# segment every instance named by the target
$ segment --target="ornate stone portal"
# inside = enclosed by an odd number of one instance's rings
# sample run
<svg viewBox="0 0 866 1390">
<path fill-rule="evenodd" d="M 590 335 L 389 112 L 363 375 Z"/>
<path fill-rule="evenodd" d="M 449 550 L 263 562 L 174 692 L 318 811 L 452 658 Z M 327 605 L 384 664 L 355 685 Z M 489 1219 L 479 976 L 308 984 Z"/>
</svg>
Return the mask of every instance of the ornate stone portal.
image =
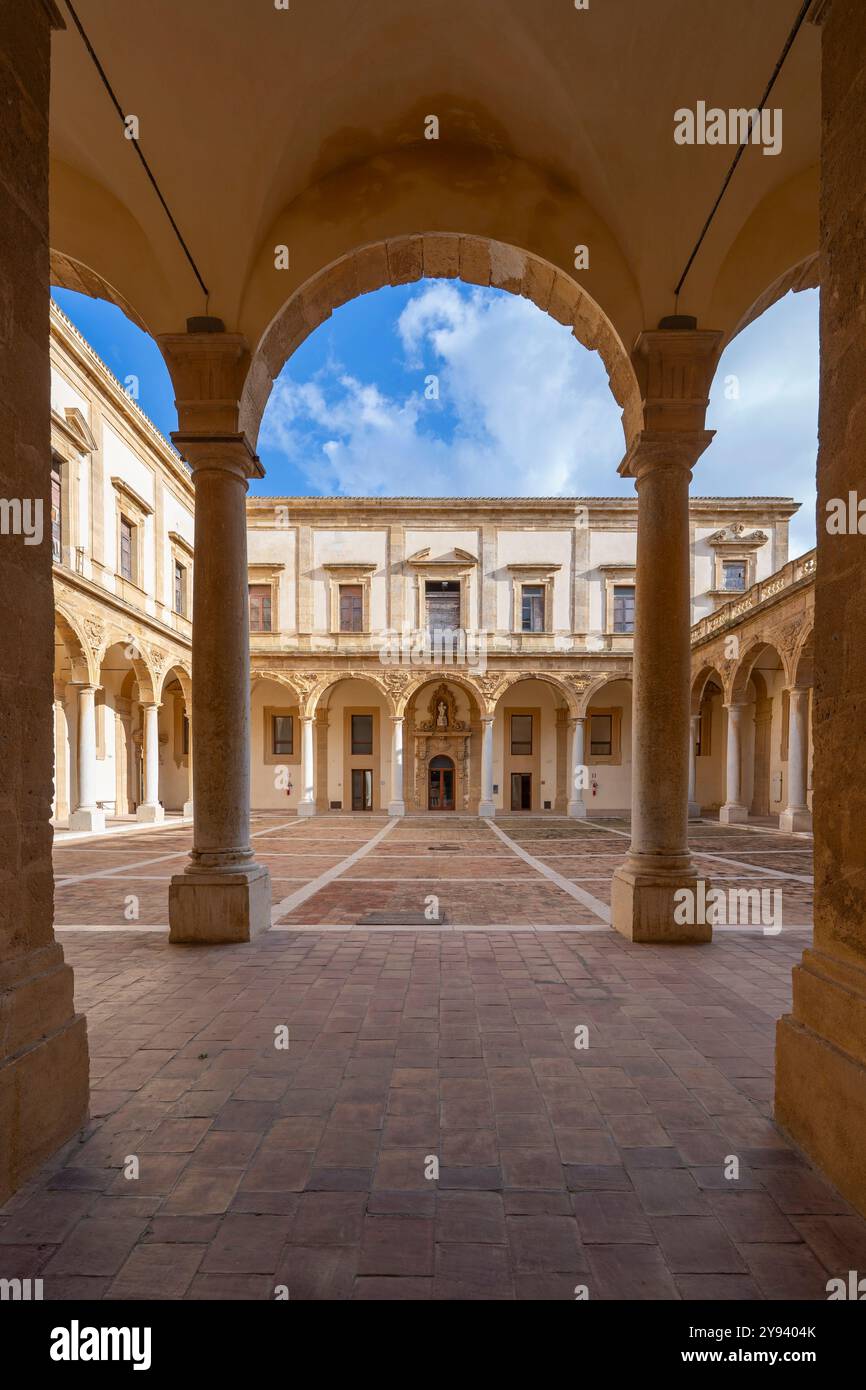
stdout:
<svg viewBox="0 0 866 1390">
<path fill-rule="evenodd" d="M 415 749 L 415 769 L 414 802 L 417 809 L 428 809 L 429 777 L 429 764 L 431 759 L 443 755 L 451 758 L 455 768 L 454 810 L 470 814 L 470 783 L 472 730 L 467 722 L 458 718 L 456 697 L 444 681 L 434 691 L 428 705 L 428 716 L 417 722 L 414 729 Z"/>
</svg>

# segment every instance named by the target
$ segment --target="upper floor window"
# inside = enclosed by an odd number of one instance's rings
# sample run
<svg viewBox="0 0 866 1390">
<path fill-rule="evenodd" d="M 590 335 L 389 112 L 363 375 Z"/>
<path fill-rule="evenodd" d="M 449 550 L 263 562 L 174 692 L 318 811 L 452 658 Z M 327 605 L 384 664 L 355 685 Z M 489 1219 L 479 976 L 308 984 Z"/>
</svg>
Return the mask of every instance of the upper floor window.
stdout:
<svg viewBox="0 0 866 1390">
<path fill-rule="evenodd" d="M 544 632 L 545 589 L 542 585 L 526 585 L 522 585 L 521 599 L 521 624 L 523 632 Z"/>
<path fill-rule="evenodd" d="M 531 756 L 533 744 L 533 718 L 531 714 L 511 714 L 511 756 Z"/>
<path fill-rule="evenodd" d="M 746 586 L 746 562 L 741 560 L 735 561 L 724 561 L 722 567 L 723 588 L 727 591 L 743 591 Z"/>
<path fill-rule="evenodd" d="M 427 580 L 425 584 L 426 616 L 426 626 L 429 631 L 456 631 L 460 629 L 460 580 Z"/>
<path fill-rule="evenodd" d="M 339 619 L 341 632 L 359 633 L 363 631 L 363 586 L 359 584 L 341 584 L 339 588 Z"/>
<path fill-rule="evenodd" d="M 254 632 L 272 632 L 272 591 L 270 585 L 254 584 L 249 586 L 250 630 Z"/>
<path fill-rule="evenodd" d="M 186 567 L 175 559 L 174 566 L 174 612 L 184 616 L 186 612 Z"/>
<path fill-rule="evenodd" d="M 121 514 L 119 526 L 120 548 L 120 571 L 121 577 L 132 582 L 135 578 L 134 571 L 134 525 L 125 515 Z"/>
<path fill-rule="evenodd" d="M 614 589 L 613 602 L 613 633 L 628 634 L 634 633 L 635 599 L 635 590 L 633 585 L 616 585 Z"/>
<path fill-rule="evenodd" d="M 600 757 L 611 757 L 613 752 L 613 717 L 609 714 L 592 714 L 589 721 L 590 749 L 590 755 Z"/>
<path fill-rule="evenodd" d="M 272 753 L 278 756 L 282 755 L 291 756 L 294 752 L 294 718 L 290 715 L 280 715 L 274 714 L 272 718 Z"/>
<path fill-rule="evenodd" d="M 351 714 L 351 754 L 356 755 L 371 755 L 373 751 L 373 716 L 369 714 Z"/>
<path fill-rule="evenodd" d="M 62 562 L 62 508 L 61 479 L 60 464 L 55 460 L 52 467 L 51 478 L 51 517 L 52 539 L 52 560 L 58 564 Z"/>
</svg>

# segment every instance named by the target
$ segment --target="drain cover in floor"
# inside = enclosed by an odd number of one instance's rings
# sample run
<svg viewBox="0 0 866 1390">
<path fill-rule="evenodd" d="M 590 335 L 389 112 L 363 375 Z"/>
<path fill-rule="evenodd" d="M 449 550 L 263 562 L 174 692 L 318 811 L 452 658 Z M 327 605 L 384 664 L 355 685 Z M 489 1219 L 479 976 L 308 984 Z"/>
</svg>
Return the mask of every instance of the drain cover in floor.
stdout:
<svg viewBox="0 0 866 1390">
<path fill-rule="evenodd" d="M 461 851 L 463 847 L 459 844 L 438 844 L 434 845 L 428 845 L 428 851 L 449 852 Z"/>
</svg>

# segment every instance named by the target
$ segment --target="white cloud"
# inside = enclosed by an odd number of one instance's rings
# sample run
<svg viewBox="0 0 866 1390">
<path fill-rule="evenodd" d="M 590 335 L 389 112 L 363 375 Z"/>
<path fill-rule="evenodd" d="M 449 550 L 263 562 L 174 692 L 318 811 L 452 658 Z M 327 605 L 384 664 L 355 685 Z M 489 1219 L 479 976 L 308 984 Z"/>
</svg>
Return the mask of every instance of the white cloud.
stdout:
<svg viewBox="0 0 866 1390">
<path fill-rule="evenodd" d="M 276 385 L 263 423 L 262 442 L 284 455 L 315 492 L 344 494 L 501 495 L 609 494 L 633 496 L 633 485 L 615 473 L 624 447 L 619 415 L 600 358 L 584 349 L 565 328 L 522 298 L 437 280 L 420 285 L 393 323 L 394 339 L 382 335 L 370 342 L 368 380 L 330 360 L 313 379 L 299 384 L 286 372 Z M 713 387 L 708 423 L 717 436 L 697 465 L 691 491 L 703 495 L 766 494 L 792 496 L 804 503 L 791 531 L 792 554 L 813 545 L 818 371 L 817 291 L 787 296 L 736 338 L 724 354 Z M 423 379 L 433 372 L 439 377 L 439 400 L 425 400 Z M 739 398 L 725 399 L 726 377 L 738 378 Z M 393 345 L 403 360 L 394 371 Z"/>
<path fill-rule="evenodd" d="M 574 340 L 569 329 L 555 322 L 524 299 L 437 282 L 423 286 L 405 307 L 395 326 L 408 369 L 418 374 L 418 385 L 402 395 L 387 395 L 377 386 L 329 366 L 314 381 L 299 385 L 287 376 L 277 383 L 263 423 L 262 441 L 285 455 L 318 490 L 352 494 L 559 494 L 620 490 L 615 468 L 624 450 L 619 411 L 610 394 L 603 364 Z M 439 376 L 439 400 L 424 399 L 424 375 Z"/>
</svg>

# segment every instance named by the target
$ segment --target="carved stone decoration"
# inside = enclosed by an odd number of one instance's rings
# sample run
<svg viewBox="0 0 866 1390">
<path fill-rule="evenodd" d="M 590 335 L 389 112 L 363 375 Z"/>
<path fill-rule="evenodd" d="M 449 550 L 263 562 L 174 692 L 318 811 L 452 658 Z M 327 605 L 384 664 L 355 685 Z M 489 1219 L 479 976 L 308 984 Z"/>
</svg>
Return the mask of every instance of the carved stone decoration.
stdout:
<svg viewBox="0 0 866 1390">
<path fill-rule="evenodd" d="M 746 546 L 750 548 L 758 548 L 767 542 L 769 538 L 765 532 L 756 530 L 746 534 L 745 523 L 737 522 L 712 534 L 707 540 L 707 544 L 716 547 L 723 547 L 727 545 Z"/>
<path fill-rule="evenodd" d="M 507 687 L 507 679 L 501 674 L 488 673 L 481 675 L 474 675 L 474 683 L 487 703 L 495 702 Z"/>
<path fill-rule="evenodd" d="M 155 675 L 159 677 L 165 668 L 167 660 L 166 654 L 159 649 L 148 645 L 144 649 L 146 656 Z"/>
<path fill-rule="evenodd" d="M 440 732 L 457 730 L 462 731 L 467 729 L 466 722 L 457 718 L 457 705 L 456 698 L 444 681 L 434 691 L 428 706 L 429 717 L 418 724 L 419 730 Z"/>
<path fill-rule="evenodd" d="M 105 640 L 106 628 L 102 619 L 94 615 L 86 615 L 82 621 L 82 627 L 95 652 L 100 653 Z"/>
<path fill-rule="evenodd" d="M 390 695 L 396 700 L 403 695 L 412 677 L 409 672 L 386 670 L 380 676 L 381 683 Z"/>
<path fill-rule="evenodd" d="M 787 653 L 793 652 L 799 642 L 803 629 L 801 620 L 788 622 L 770 634 L 768 640 L 776 645 L 778 649 Z"/>
</svg>

